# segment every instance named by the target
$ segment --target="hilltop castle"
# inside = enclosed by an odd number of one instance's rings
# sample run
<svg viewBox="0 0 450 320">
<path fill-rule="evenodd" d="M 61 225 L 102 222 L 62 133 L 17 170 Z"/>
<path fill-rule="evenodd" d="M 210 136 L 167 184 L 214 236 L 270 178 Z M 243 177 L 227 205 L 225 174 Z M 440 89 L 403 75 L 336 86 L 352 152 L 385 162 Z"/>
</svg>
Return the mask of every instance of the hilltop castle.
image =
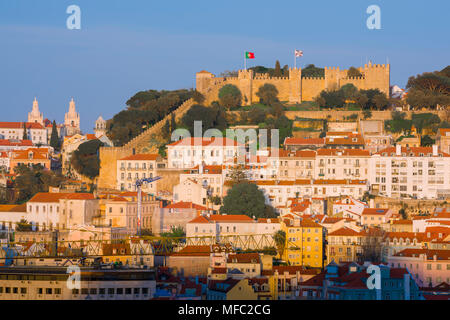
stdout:
<svg viewBox="0 0 450 320">
<path fill-rule="evenodd" d="M 349 83 L 351 83 L 359 89 L 377 89 L 389 96 L 390 78 L 390 65 L 381 65 L 369 63 L 358 69 L 362 76 L 358 77 L 347 77 L 348 70 L 340 70 L 339 67 L 325 67 L 324 77 L 302 78 L 302 72 L 301 68 L 289 68 L 289 77 L 269 77 L 268 74 L 254 74 L 253 70 L 239 70 L 237 77 L 216 77 L 212 73 L 205 71 L 201 71 L 196 74 L 196 87 L 198 91 L 204 95 L 206 99 L 205 103 L 208 104 L 215 100 L 218 100 L 218 92 L 223 85 L 232 84 L 239 88 L 243 96 L 243 105 L 249 105 L 260 100 L 256 95 L 259 87 L 267 83 L 273 84 L 277 89 L 279 93 L 278 97 L 280 101 L 285 101 L 291 103 L 300 103 L 303 101 L 311 101 L 324 90 L 335 90 Z"/>
</svg>

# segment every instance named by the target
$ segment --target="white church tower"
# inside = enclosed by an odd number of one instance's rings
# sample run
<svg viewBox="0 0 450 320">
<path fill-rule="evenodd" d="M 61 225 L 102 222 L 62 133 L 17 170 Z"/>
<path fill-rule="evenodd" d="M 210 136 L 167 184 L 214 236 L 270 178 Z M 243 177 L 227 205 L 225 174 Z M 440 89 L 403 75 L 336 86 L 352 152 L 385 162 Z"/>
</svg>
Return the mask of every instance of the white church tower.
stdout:
<svg viewBox="0 0 450 320">
<path fill-rule="evenodd" d="M 99 116 L 95 123 L 94 133 L 97 138 L 101 137 L 101 136 L 106 134 L 106 121 L 101 117 L 103 116 Z"/>
<path fill-rule="evenodd" d="M 65 121 L 64 123 L 65 127 L 66 135 L 70 136 L 79 133 L 81 133 L 80 126 L 80 119 L 79 114 L 76 112 L 75 103 L 72 97 L 69 106 L 69 110 L 65 115 Z"/>
<path fill-rule="evenodd" d="M 44 126 L 43 115 L 39 110 L 38 102 L 35 96 L 33 103 L 32 111 L 28 113 L 28 122 L 33 123 L 38 123 Z"/>
</svg>

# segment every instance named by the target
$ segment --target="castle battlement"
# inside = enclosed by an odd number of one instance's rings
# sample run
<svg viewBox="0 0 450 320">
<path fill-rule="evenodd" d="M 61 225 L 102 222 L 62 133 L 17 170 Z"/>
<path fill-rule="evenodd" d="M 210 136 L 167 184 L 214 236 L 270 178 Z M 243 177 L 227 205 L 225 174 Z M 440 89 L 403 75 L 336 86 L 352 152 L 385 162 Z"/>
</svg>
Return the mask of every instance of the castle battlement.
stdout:
<svg viewBox="0 0 450 320">
<path fill-rule="evenodd" d="M 303 77 L 302 80 L 315 81 L 320 81 L 325 80 L 325 77 Z"/>
<path fill-rule="evenodd" d="M 218 99 L 218 93 L 221 87 L 226 84 L 232 84 L 238 87 L 245 98 L 245 104 L 249 105 L 260 100 L 256 94 L 261 86 L 266 82 L 276 86 L 280 100 L 292 103 L 300 103 L 303 101 L 311 101 L 324 90 L 336 90 L 346 84 L 350 83 L 363 90 L 372 89 L 378 89 L 388 95 L 390 84 L 390 64 L 373 64 L 370 62 L 362 67 L 357 68 L 363 75 L 359 77 L 347 77 L 347 70 L 336 66 L 328 66 L 324 67 L 324 77 L 308 77 L 302 78 L 302 68 L 289 68 L 289 77 L 271 77 L 267 74 L 255 73 L 251 70 L 238 70 L 238 77 L 233 77 L 217 78 L 212 74 L 206 71 L 197 72 L 196 83 L 197 90 L 205 95 L 207 104 Z"/>
</svg>

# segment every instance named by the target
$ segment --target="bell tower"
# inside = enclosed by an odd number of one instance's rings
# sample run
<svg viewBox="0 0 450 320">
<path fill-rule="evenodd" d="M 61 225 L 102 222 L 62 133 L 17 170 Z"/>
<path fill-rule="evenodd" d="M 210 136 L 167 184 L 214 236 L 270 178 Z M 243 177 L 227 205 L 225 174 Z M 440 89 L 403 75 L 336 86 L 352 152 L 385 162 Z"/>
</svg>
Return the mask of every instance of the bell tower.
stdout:
<svg viewBox="0 0 450 320">
<path fill-rule="evenodd" d="M 94 132 L 96 137 L 98 138 L 101 136 L 106 134 L 106 121 L 101 117 L 103 116 L 99 116 L 95 123 L 95 125 Z"/>
<path fill-rule="evenodd" d="M 35 96 L 33 103 L 32 111 L 28 113 L 28 122 L 33 123 L 38 123 L 44 126 L 43 115 L 39 110 L 38 102 Z"/>
<path fill-rule="evenodd" d="M 64 123 L 66 131 L 66 135 L 75 135 L 73 134 L 81 133 L 80 126 L 80 119 L 79 114 L 76 112 L 75 103 L 72 97 L 69 106 L 69 110 L 65 115 L 65 121 Z"/>
</svg>

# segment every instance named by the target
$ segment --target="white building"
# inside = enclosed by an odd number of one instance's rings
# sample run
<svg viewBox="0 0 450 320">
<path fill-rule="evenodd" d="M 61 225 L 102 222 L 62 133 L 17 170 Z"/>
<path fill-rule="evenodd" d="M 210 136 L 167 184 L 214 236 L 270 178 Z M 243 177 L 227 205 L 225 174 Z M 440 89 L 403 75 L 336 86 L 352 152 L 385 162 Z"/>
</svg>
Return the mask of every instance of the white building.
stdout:
<svg viewBox="0 0 450 320">
<path fill-rule="evenodd" d="M 350 196 L 354 198 L 361 198 L 369 188 L 367 180 L 310 180 L 307 179 L 303 180 L 267 180 L 251 181 L 254 183 L 262 190 L 266 197 L 267 203 L 268 203 L 275 207 L 286 206 L 290 198 L 305 197 L 310 198 L 314 197 L 315 198 L 319 197 L 323 198 L 327 197 Z M 229 187 L 229 181 L 224 184 Z"/>
<path fill-rule="evenodd" d="M 345 218 L 351 218 L 360 221 L 361 215 L 365 208 L 368 207 L 367 204 L 361 201 L 354 199 L 350 197 L 346 197 L 343 199 L 338 200 L 333 203 L 333 215 L 341 214 Z"/>
<path fill-rule="evenodd" d="M 315 177 L 315 179 L 368 179 L 368 169 L 370 157 L 370 152 L 366 150 L 356 149 L 317 149 Z"/>
<path fill-rule="evenodd" d="M 135 187 L 136 180 L 146 178 L 152 178 L 156 176 L 157 164 L 163 159 L 157 154 L 136 154 L 117 160 L 117 189 L 123 191 L 136 191 L 136 185 Z M 142 184 L 142 190 L 147 193 L 156 194 L 157 188 L 157 181 L 150 183 Z"/>
<path fill-rule="evenodd" d="M 408 198 L 431 199 L 450 194 L 450 155 L 439 151 L 437 145 L 430 147 L 404 147 L 398 146 L 385 149 L 375 154 L 371 158 L 369 170 L 370 176 L 369 180 L 372 188 L 372 193 L 376 193 L 390 197 L 397 198 Z"/>
<path fill-rule="evenodd" d="M 167 145 L 168 168 L 192 168 L 200 164 L 209 165 L 222 165 L 226 162 L 231 160 L 240 155 L 245 156 L 245 146 L 227 138 L 216 138 L 186 138 Z"/>
<path fill-rule="evenodd" d="M 20 122 L 0 122 L 0 138 L 6 140 L 14 140 L 18 142 L 18 140 L 23 140 L 24 134 L 24 125 L 26 128 L 27 140 L 31 140 L 34 145 L 39 144 L 43 145 L 47 145 L 47 131 L 45 127 L 41 124 L 36 122 L 26 122 L 28 123 Z"/>
<path fill-rule="evenodd" d="M 99 201 L 94 198 L 93 194 L 87 193 L 38 193 L 26 203 L 26 220 L 35 226 L 38 225 L 40 230 L 57 229 L 64 229 L 76 226 L 91 224 L 93 218 L 96 214 L 98 210 Z"/>
</svg>

